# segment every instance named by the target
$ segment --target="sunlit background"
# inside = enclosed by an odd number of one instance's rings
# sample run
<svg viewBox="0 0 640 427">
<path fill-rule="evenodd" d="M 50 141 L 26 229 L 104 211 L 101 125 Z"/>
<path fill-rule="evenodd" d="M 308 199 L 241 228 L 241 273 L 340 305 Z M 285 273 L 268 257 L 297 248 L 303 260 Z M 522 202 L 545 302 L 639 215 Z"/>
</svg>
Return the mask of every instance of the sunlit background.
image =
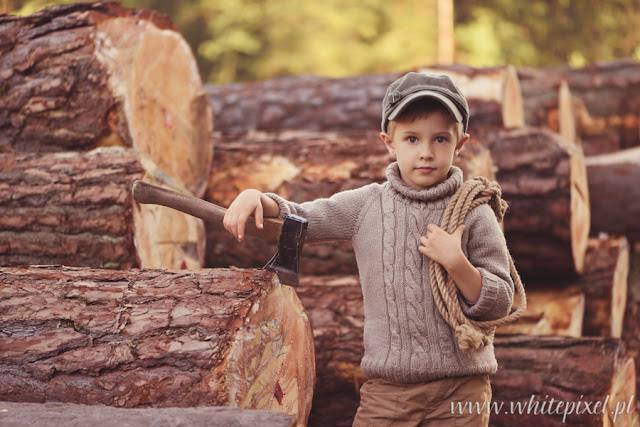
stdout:
<svg viewBox="0 0 640 427">
<path fill-rule="evenodd" d="M 517 67 L 567 65 L 575 67 L 622 58 L 640 59 L 640 0 L 316 0 L 123 0 L 125 7 L 152 9 L 169 15 L 196 54 L 202 78 L 211 83 L 262 80 L 278 76 L 304 74 L 338 77 L 375 73 L 402 72 L 424 65 L 461 63 L 476 67 L 511 64 Z M 3 0 L 0 12 L 25 15 L 31 14 L 47 6 L 74 2 L 62 0 Z"/>
</svg>

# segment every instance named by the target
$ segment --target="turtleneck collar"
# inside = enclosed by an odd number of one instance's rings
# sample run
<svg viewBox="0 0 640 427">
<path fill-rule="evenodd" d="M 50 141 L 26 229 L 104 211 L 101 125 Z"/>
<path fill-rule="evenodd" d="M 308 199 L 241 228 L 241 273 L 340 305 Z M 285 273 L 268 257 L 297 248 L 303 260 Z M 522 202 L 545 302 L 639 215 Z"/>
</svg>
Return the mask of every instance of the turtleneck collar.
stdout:
<svg viewBox="0 0 640 427">
<path fill-rule="evenodd" d="M 391 187 L 397 192 L 408 198 L 423 201 L 435 201 L 454 194 L 462 184 L 463 180 L 462 170 L 455 166 L 451 166 L 446 180 L 434 187 L 422 190 L 415 189 L 406 184 L 401 178 L 398 164 L 395 162 L 389 165 L 386 171 L 386 177 Z"/>
</svg>

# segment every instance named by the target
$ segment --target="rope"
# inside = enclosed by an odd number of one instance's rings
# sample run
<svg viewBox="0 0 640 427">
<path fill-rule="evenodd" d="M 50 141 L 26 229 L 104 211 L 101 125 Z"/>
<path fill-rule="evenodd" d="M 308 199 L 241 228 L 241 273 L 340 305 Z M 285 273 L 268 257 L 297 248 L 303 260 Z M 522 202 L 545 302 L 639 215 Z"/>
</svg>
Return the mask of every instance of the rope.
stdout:
<svg viewBox="0 0 640 427">
<path fill-rule="evenodd" d="M 479 349 L 491 343 L 495 334 L 496 327 L 514 321 L 523 315 L 526 309 L 526 297 L 523 285 L 510 254 L 508 253 L 510 271 L 519 299 L 519 305 L 517 309 L 505 317 L 488 321 L 476 321 L 465 316 L 460 306 L 457 293 L 457 287 L 442 265 L 431 261 L 429 270 L 432 289 L 436 306 L 446 321 L 455 331 L 455 337 L 462 351 L 467 352 Z M 468 212 L 479 205 L 487 203 L 493 210 L 499 223 L 502 221 L 508 204 L 501 197 L 501 187 L 495 182 L 491 182 L 483 177 L 476 177 L 465 182 L 452 198 L 444 214 L 441 227 L 445 231 L 451 234 L 458 226 L 462 224 Z"/>
</svg>

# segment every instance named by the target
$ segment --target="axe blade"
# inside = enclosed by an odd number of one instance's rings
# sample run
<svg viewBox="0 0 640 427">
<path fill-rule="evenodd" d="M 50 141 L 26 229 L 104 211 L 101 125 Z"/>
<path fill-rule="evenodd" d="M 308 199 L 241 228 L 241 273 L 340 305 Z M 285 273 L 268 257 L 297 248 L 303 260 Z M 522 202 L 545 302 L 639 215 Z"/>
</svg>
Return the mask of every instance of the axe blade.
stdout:
<svg viewBox="0 0 640 427">
<path fill-rule="evenodd" d="M 279 240 L 277 252 L 265 266 L 264 269 L 275 272 L 278 276 L 281 283 L 291 286 L 299 286 L 299 266 L 302 248 L 304 244 L 308 222 L 306 219 L 295 215 L 288 215 L 284 221 L 281 234 Z"/>
</svg>

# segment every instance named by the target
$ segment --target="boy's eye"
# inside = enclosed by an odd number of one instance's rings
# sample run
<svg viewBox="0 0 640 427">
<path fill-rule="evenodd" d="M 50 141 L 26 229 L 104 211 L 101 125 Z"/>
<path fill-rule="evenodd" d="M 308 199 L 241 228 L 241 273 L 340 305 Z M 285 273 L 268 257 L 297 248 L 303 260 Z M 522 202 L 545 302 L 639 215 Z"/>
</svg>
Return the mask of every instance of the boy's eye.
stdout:
<svg viewBox="0 0 640 427">
<path fill-rule="evenodd" d="M 418 142 L 418 138 L 414 136 L 410 136 L 407 138 L 408 142 L 413 143 L 414 143 Z"/>
<path fill-rule="evenodd" d="M 439 143 L 444 143 L 448 140 L 444 137 L 440 136 L 441 137 L 437 137 L 435 141 Z"/>
</svg>

